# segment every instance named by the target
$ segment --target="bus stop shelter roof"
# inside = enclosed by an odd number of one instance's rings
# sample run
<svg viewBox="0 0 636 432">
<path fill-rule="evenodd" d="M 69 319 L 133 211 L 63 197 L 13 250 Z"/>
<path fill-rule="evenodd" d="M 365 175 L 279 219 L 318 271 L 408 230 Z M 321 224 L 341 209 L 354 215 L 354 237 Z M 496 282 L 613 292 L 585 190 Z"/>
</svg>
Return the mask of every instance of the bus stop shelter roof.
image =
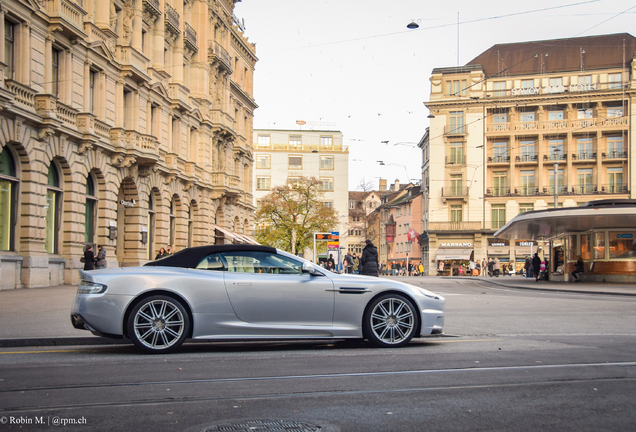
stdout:
<svg viewBox="0 0 636 432">
<path fill-rule="evenodd" d="M 622 200 L 605 200 L 591 201 L 580 207 L 564 208 L 534 211 L 519 214 L 495 233 L 494 237 L 510 239 L 541 240 L 550 240 L 567 233 L 575 233 L 608 229 L 628 229 L 632 230 L 636 228 L 636 200 L 624 199 Z"/>
</svg>

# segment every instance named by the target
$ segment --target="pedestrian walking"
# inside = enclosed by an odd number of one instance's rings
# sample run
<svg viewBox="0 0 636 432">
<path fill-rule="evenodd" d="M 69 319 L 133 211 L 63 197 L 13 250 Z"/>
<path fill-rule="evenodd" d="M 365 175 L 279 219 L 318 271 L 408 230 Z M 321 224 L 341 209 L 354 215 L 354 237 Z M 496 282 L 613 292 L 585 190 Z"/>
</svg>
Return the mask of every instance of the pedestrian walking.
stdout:
<svg viewBox="0 0 636 432">
<path fill-rule="evenodd" d="M 494 272 L 494 261 L 491 257 L 488 263 L 488 276 L 491 277 L 493 276 Z"/>
<path fill-rule="evenodd" d="M 360 273 L 359 272 L 359 259 L 354 251 L 353 256 L 353 260 L 354 262 L 353 271 L 356 274 Z"/>
<path fill-rule="evenodd" d="M 499 259 L 497 257 L 494 258 L 494 263 L 493 267 L 494 269 L 494 273 L 495 277 L 499 277 L 501 270 L 501 264 Z"/>
<path fill-rule="evenodd" d="M 379 265 L 377 248 L 373 244 L 371 240 L 368 239 L 365 241 L 366 245 L 363 251 L 362 256 L 360 259 L 360 264 L 361 268 L 360 273 L 363 275 L 379 277 Z"/>
<path fill-rule="evenodd" d="M 345 272 L 348 274 L 352 274 L 353 272 L 354 261 L 350 251 L 349 250 L 346 254 L 344 259 L 345 263 Z"/>
<path fill-rule="evenodd" d="M 542 261 L 541 260 L 538 255 L 538 253 L 535 253 L 532 259 L 532 268 L 535 279 L 538 283 L 539 277 L 540 279 L 541 273 L 540 275 Z"/>
<path fill-rule="evenodd" d="M 481 273 L 484 278 L 487 274 L 488 263 L 485 257 L 482 261 L 481 266 Z"/>
</svg>

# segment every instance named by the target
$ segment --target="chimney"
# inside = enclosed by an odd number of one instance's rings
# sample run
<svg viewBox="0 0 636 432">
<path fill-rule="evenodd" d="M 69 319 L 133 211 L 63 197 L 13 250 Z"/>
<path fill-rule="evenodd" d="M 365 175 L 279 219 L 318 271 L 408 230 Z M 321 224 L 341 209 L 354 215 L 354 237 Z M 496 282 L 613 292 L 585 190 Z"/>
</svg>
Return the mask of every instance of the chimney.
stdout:
<svg viewBox="0 0 636 432">
<path fill-rule="evenodd" d="M 392 190 L 395 191 L 399 191 L 400 189 L 400 184 L 399 179 L 396 179 L 394 185 L 392 186 Z"/>
<path fill-rule="evenodd" d="M 382 191 L 386 191 L 387 189 L 387 180 L 385 179 L 379 179 L 379 190 Z"/>
</svg>

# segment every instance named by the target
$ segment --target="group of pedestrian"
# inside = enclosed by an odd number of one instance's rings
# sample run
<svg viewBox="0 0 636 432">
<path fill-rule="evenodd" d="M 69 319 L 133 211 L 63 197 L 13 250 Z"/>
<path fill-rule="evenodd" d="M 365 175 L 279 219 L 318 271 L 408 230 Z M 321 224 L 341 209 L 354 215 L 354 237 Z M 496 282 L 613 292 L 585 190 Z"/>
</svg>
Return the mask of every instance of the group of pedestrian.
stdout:
<svg viewBox="0 0 636 432">
<path fill-rule="evenodd" d="M 539 256 L 538 253 L 535 253 L 532 258 L 526 257 L 524 265 L 525 278 L 529 278 L 534 277 L 537 282 L 540 280 L 548 280 L 549 266 L 549 261 L 546 257 L 543 261 Z"/>
<path fill-rule="evenodd" d="M 84 263 L 84 270 L 102 269 L 106 267 L 106 250 L 100 245 L 97 246 L 98 250 L 97 256 L 95 256 L 92 245 L 87 245 L 83 257 L 79 260 Z"/>
<path fill-rule="evenodd" d="M 166 248 L 162 247 L 160 249 L 158 253 L 155 258 L 155 260 L 158 260 L 165 257 L 172 255 L 174 253 L 171 247 L 171 245 L 167 245 Z"/>
</svg>

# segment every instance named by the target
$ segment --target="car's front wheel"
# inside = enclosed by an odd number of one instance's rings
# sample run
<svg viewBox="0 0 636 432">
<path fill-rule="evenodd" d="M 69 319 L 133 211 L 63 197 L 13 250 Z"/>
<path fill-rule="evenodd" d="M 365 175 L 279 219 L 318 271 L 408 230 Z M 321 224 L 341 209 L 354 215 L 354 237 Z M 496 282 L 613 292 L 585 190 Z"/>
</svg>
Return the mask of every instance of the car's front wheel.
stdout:
<svg viewBox="0 0 636 432">
<path fill-rule="evenodd" d="M 168 296 L 156 295 L 144 299 L 137 303 L 129 316 L 127 323 L 127 330 L 128 336 L 138 348 L 149 353 L 168 353 L 177 349 L 188 336 L 190 329 L 190 319 L 184 306 L 177 300 Z"/>
<path fill-rule="evenodd" d="M 372 344 L 379 347 L 398 347 L 406 345 L 413 337 L 419 324 L 419 313 L 410 300 L 398 294 L 387 294 L 376 299 L 368 306 L 364 316 L 363 329 L 365 337 Z"/>
</svg>

